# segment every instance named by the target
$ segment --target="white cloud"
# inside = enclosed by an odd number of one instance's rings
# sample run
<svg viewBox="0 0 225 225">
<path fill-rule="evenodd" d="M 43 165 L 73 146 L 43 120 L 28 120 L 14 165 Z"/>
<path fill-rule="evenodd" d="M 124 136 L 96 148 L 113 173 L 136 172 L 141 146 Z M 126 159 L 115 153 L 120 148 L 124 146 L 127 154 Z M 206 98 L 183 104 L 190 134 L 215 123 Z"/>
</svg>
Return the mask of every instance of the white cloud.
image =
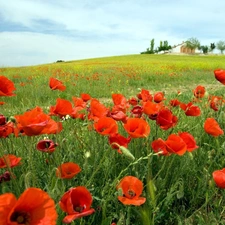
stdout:
<svg viewBox="0 0 225 225">
<path fill-rule="evenodd" d="M 88 41 L 84 42 L 80 40 L 78 41 L 71 39 L 73 38 L 60 37 L 53 35 L 24 32 L 19 33 L 19 32 L 4 32 L 0 34 L 0 49 L 1 47 L 0 56 L 0 66 L 15 66 L 32 65 L 39 64 L 50 63 L 54 62 L 58 60 L 70 60 L 90 58 L 105 56 L 133 54 L 139 53 L 145 46 L 141 43 L 126 40 L 112 41 L 109 45 L 109 43 L 105 41 L 93 43 L 94 42 Z"/>
<path fill-rule="evenodd" d="M 175 0 L 171 1 L 163 0 L 158 1 L 154 0 L 114 0 L 110 1 L 102 0 L 53 0 L 46 1 L 42 0 L 31 1 L 27 0 L 8 0 L 6 1 L 0 1 L 0 44 L 1 48 L 0 57 L 0 65 L 26 65 L 50 62 L 60 59 L 77 59 L 102 56 L 139 53 L 147 48 L 151 39 L 155 37 L 155 45 L 158 46 L 160 40 L 168 40 L 171 45 L 176 44 L 191 37 L 195 37 L 199 39 L 202 44 L 208 44 L 225 38 L 225 16 L 224 11 L 225 5 L 225 1 L 217 0 Z"/>
</svg>

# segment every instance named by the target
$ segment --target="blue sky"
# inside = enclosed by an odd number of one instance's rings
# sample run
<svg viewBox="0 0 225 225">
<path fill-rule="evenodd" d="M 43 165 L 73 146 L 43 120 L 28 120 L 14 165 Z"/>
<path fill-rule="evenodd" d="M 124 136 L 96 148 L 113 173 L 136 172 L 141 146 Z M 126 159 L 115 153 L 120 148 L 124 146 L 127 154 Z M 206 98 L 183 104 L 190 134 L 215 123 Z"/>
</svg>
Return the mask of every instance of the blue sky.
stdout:
<svg viewBox="0 0 225 225">
<path fill-rule="evenodd" d="M 140 0 L 49 0 L 0 0 L 0 66 L 16 66 L 35 65 L 54 62 L 58 60 L 71 60 L 110 56 L 132 54 L 137 54 L 149 47 L 151 38 L 155 38 L 155 47 L 159 46 L 160 41 L 168 40 L 170 45 L 176 45 L 186 40 L 191 37 L 195 37 L 200 41 L 202 45 L 208 45 L 213 42 L 215 43 L 221 40 L 225 40 L 225 1 L 218 0 Z"/>
</svg>

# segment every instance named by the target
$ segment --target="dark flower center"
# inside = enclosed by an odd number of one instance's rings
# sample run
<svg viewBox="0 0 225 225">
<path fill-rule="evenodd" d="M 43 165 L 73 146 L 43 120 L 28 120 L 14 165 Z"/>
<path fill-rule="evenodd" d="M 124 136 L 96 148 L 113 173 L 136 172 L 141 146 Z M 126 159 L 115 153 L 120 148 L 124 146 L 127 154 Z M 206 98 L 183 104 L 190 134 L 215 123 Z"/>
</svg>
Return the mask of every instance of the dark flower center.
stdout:
<svg viewBox="0 0 225 225">
<path fill-rule="evenodd" d="M 126 198 L 127 197 L 131 199 L 135 197 L 136 195 L 136 194 L 133 190 L 129 189 L 126 194 Z"/>
<path fill-rule="evenodd" d="M 84 211 L 83 210 L 87 209 L 86 208 L 86 205 L 82 205 L 78 206 L 75 206 L 74 209 L 75 211 L 80 213 Z"/>
<path fill-rule="evenodd" d="M 16 211 L 11 215 L 10 220 L 11 222 L 15 222 L 19 224 L 29 225 L 30 223 L 30 217 L 29 213 L 25 212 L 20 212 Z"/>
<path fill-rule="evenodd" d="M 50 142 L 45 142 L 45 148 L 49 148 L 51 144 Z"/>
</svg>

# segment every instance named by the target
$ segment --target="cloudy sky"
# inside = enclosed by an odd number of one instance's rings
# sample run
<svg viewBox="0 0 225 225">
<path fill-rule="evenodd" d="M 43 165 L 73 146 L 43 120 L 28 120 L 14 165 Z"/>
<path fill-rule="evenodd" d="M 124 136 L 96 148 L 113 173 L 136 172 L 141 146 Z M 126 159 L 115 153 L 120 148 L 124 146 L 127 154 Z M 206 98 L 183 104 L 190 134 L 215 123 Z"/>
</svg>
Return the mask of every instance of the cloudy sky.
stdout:
<svg viewBox="0 0 225 225">
<path fill-rule="evenodd" d="M 225 1 L 221 0 L 128 0 L 23 0 L 0 0 L 0 67 L 11 66 L 35 65 L 54 62 L 58 60 L 71 60 L 120 55 L 133 54 L 137 54 L 149 47 L 151 39 L 155 38 L 155 47 L 159 46 L 160 40 L 168 40 L 170 45 L 178 44 L 186 40 L 191 37 L 195 37 L 200 41 L 202 45 L 208 45 L 212 42 L 215 43 L 220 40 L 225 40 Z"/>
</svg>

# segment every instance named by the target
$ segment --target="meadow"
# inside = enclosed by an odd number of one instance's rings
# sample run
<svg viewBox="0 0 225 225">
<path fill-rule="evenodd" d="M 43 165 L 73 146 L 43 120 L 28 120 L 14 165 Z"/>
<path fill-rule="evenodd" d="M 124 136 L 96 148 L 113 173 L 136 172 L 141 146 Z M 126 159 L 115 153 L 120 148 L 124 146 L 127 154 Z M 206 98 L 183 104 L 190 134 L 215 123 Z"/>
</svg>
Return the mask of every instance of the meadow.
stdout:
<svg viewBox="0 0 225 225">
<path fill-rule="evenodd" d="M 225 143 L 224 139 L 225 121 L 224 103 L 225 67 L 225 56 L 214 55 L 210 56 L 188 55 L 128 55 L 54 63 L 35 66 L 10 68 L 0 68 L 0 224 L 37 224 L 116 225 L 193 225 L 210 225 L 225 224 L 225 168 Z"/>
</svg>

